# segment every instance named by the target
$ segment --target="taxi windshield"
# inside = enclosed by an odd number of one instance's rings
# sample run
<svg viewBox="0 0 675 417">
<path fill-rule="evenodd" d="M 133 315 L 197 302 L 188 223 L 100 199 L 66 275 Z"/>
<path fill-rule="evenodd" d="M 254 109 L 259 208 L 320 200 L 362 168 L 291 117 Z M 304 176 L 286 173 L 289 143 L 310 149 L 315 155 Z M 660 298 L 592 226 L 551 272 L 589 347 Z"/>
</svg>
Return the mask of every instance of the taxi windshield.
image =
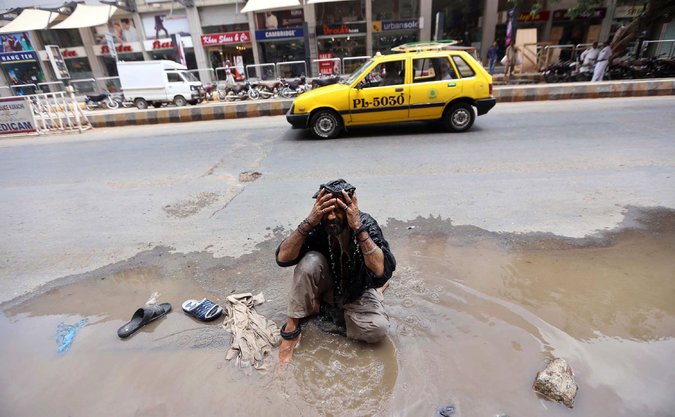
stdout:
<svg viewBox="0 0 675 417">
<path fill-rule="evenodd" d="M 355 81 L 360 78 L 361 78 L 368 68 L 373 61 L 369 60 L 363 64 L 359 69 L 352 73 L 349 77 L 342 81 L 341 82 L 341 83 L 346 85 L 350 85 Z"/>
</svg>

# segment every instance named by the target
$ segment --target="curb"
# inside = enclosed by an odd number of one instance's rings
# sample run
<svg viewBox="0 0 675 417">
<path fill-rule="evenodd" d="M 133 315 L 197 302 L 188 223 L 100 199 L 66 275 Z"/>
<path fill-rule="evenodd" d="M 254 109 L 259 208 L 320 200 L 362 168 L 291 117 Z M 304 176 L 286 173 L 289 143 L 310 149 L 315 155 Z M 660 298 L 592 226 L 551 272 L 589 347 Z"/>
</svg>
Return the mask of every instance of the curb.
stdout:
<svg viewBox="0 0 675 417">
<path fill-rule="evenodd" d="M 174 107 L 140 110 L 135 109 L 93 112 L 86 115 L 93 127 L 107 127 L 214 120 L 284 115 L 292 105 L 292 100 L 271 99 L 263 101 L 252 101 L 229 103 L 211 103 L 179 108 Z M 536 84 L 512 86 L 495 86 L 493 93 L 498 102 L 515 102 L 578 99 L 607 98 L 675 95 L 675 78 L 645 80 L 617 81 L 552 84 Z"/>
</svg>

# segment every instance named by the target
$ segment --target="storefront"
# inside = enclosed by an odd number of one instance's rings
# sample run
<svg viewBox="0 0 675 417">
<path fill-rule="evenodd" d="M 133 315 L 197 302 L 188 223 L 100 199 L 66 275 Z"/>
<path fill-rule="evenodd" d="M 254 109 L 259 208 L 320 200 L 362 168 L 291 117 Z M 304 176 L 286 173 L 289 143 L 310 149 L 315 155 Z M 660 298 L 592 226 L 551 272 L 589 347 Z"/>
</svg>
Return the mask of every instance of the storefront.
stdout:
<svg viewBox="0 0 675 417">
<path fill-rule="evenodd" d="M 247 14 L 240 13 L 241 5 L 228 4 L 216 6 L 211 6 L 199 8 L 199 13 L 202 30 L 201 45 L 205 50 L 210 68 L 216 70 L 216 78 L 224 80 L 225 72 L 216 68 L 225 67 L 228 61 L 232 65 L 236 66 L 235 77 L 243 77 L 245 65 L 254 64 L 254 58 L 251 44 L 252 38 L 250 31 Z"/>
<path fill-rule="evenodd" d="M 552 14 L 552 27 L 549 39 L 552 43 L 562 45 L 570 45 L 587 44 L 599 41 L 601 26 L 606 14 L 606 8 L 595 8 L 589 14 L 578 16 L 573 20 L 569 15 L 567 9 L 555 10 Z M 571 58 L 566 51 L 561 51 L 560 59 L 565 60 Z"/>
<path fill-rule="evenodd" d="M 521 10 L 518 14 L 517 25 L 518 29 L 536 29 L 536 36 L 538 43 L 546 38 L 546 27 L 552 13 L 548 10 L 541 10 L 533 14 L 530 10 Z M 505 49 L 504 40 L 506 37 L 506 31 L 508 10 L 503 10 L 498 13 L 497 24 L 495 33 L 495 37 L 501 49 Z"/>
<path fill-rule="evenodd" d="M 374 0 L 372 3 L 372 18 L 373 54 L 379 52 L 383 54 L 391 53 L 391 48 L 406 43 L 418 41 L 420 25 L 419 19 L 420 13 L 420 4 L 419 0 L 398 0 L 393 2 L 382 0 Z"/>
<path fill-rule="evenodd" d="M 337 60 L 331 61 L 336 58 L 342 59 L 346 57 L 364 56 L 367 52 L 367 23 L 365 17 L 365 2 L 361 0 L 321 3 L 315 4 L 317 47 L 319 61 L 318 70 L 321 75 L 332 75 L 340 73 L 342 69 Z"/>
<path fill-rule="evenodd" d="M 10 85 L 36 84 L 46 81 L 38 59 L 38 54 L 34 51 L 31 43 L 28 34 L 23 31 L 18 33 L 6 33 L 0 35 L 0 65 Z M 13 89 L 13 93 L 17 95 L 31 94 L 35 92 L 36 87 L 28 86 Z"/>
<path fill-rule="evenodd" d="M 304 19 L 303 9 L 294 9 L 271 12 L 256 13 L 255 17 L 256 25 L 255 37 L 259 48 L 259 58 L 262 63 L 297 62 L 293 64 L 283 65 L 278 69 L 281 73 L 276 75 L 282 78 L 292 78 L 307 74 L 308 70 L 303 63 L 296 63 L 300 61 L 305 62 L 307 58 L 304 39 L 305 35 L 303 27 Z M 275 77 L 267 67 L 261 77 L 265 79 Z"/>
<path fill-rule="evenodd" d="M 176 54 L 174 48 L 173 42 L 171 38 L 164 38 L 166 39 L 148 40 L 144 41 L 143 44 L 145 50 L 150 56 L 152 60 L 176 60 Z M 181 37 L 181 42 L 183 46 L 187 67 L 190 69 L 196 69 L 197 65 L 194 50 L 192 36 Z"/>
<path fill-rule="evenodd" d="M 437 39 L 450 39 L 460 41 L 461 45 L 474 47 L 480 50 L 482 38 L 482 27 L 484 8 L 484 2 L 472 0 L 434 0 L 432 8 L 432 38 L 437 35 Z"/>
<path fill-rule="evenodd" d="M 92 78 L 93 74 L 91 66 L 85 50 L 83 42 L 78 29 L 64 29 L 60 30 L 44 30 L 39 32 L 43 45 L 54 45 L 59 46 L 71 79 L 77 79 Z M 45 51 L 40 51 L 39 55 L 45 66 L 48 70 L 53 72 L 49 63 L 49 59 Z M 52 79 L 57 79 L 54 73 Z"/>
<path fill-rule="evenodd" d="M 201 45 L 207 50 L 211 68 L 216 71 L 215 76 L 217 80 L 224 80 L 226 76 L 226 72 L 222 68 L 228 66 L 232 66 L 236 69 L 233 74 L 236 80 L 242 80 L 245 76 L 245 65 L 252 64 L 254 60 L 251 45 L 251 37 L 249 31 L 242 31 L 240 32 L 231 32 L 207 34 L 201 36 Z"/>
</svg>

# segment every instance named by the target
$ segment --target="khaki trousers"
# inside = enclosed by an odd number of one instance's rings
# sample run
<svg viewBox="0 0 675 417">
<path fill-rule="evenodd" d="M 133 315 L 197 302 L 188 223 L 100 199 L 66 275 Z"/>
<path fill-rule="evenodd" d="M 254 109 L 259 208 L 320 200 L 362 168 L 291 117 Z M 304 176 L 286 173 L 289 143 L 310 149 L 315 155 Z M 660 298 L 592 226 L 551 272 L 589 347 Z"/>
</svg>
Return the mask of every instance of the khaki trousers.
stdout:
<svg viewBox="0 0 675 417">
<path fill-rule="evenodd" d="M 295 267 L 292 286 L 290 293 L 288 311 L 288 317 L 300 319 L 318 314 L 320 302 L 332 302 L 333 276 L 325 255 L 315 251 L 309 251 Z M 389 319 L 384 309 L 382 293 L 374 289 L 369 289 L 359 298 L 351 303 L 344 305 L 344 315 L 348 337 L 353 339 L 371 343 L 379 342 L 386 336 L 389 325 Z"/>
</svg>

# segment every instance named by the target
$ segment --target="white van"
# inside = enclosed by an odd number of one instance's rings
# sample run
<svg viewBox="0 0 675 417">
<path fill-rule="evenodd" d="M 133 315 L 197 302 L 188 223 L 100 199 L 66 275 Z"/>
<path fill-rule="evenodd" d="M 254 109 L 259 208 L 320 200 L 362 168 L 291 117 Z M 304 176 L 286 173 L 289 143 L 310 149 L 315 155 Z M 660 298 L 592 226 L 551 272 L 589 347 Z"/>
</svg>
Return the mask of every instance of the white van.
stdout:
<svg viewBox="0 0 675 417">
<path fill-rule="evenodd" d="M 132 101 L 138 109 L 146 109 L 149 104 L 157 108 L 163 104 L 171 102 L 178 106 L 183 106 L 189 103 L 194 105 L 200 102 L 205 96 L 202 84 L 195 76 L 188 72 L 185 66 L 169 60 L 157 60 L 155 61 L 117 62 L 117 67 L 121 85 L 125 98 Z"/>
</svg>

